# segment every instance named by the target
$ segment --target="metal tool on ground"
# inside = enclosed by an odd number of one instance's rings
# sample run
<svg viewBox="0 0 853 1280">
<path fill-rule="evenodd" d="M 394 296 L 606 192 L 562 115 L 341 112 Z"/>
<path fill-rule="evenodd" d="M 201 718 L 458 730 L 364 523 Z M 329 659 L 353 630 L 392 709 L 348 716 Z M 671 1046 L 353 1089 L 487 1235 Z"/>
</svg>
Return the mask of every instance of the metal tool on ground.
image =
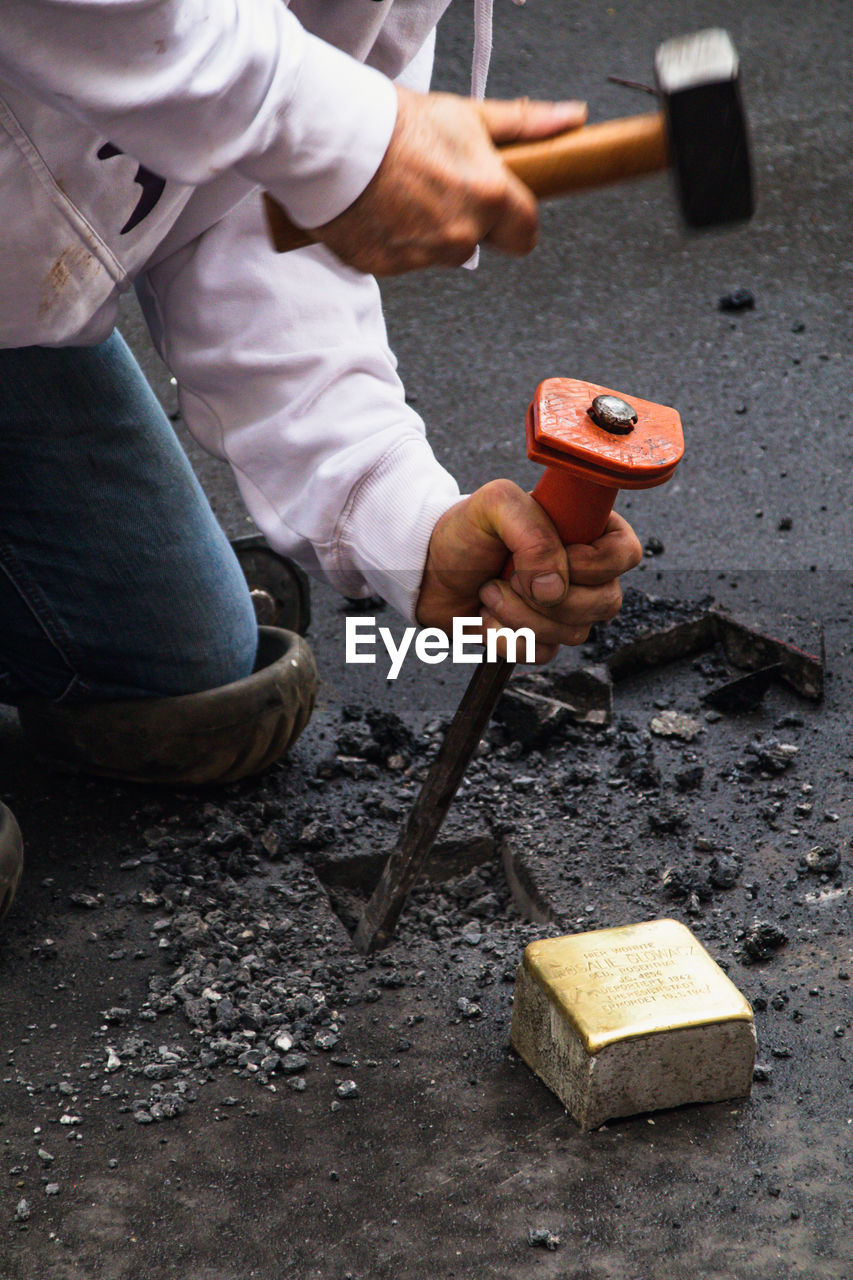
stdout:
<svg viewBox="0 0 853 1280">
<path fill-rule="evenodd" d="M 667 40 L 656 51 L 655 68 L 661 111 L 588 125 L 541 141 L 511 144 L 499 148 L 505 164 L 540 198 L 549 198 L 617 182 L 669 168 L 673 170 L 681 213 L 689 227 L 702 228 L 748 219 L 753 213 L 753 193 L 746 121 L 740 90 L 738 55 L 726 30 L 711 29 Z M 314 243 L 311 233 L 296 227 L 277 203 L 267 194 L 264 200 L 272 242 L 280 253 Z"/>
<path fill-rule="evenodd" d="M 619 488 L 639 489 L 657 486 L 670 478 L 684 451 L 679 414 L 673 409 L 579 380 L 552 377 L 540 384 L 526 415 L 527 456 L 546 467 L 532 494 L 551 517 L 565 545 L 594 542 L 604 532 Z M 511 663 L 501 659 L 478 666 L 411 811 L 397 846 L 391 853 L 355 933 L 355 943 L 365 954 L 379 949 L 389 941 L 406 898 L 421 869 L 496 702 L 513 669 Z"/>
<path fill-rule="evenodd" d="M 248 584 L 259 625 L 280 627 L 305 636 L 310 624 L 310 592 L 309 581 L 304 571 L 290 559 L 274 551 L 261 533 L 240 536 L 231 540 L 231 544 Z"/>
</svg>

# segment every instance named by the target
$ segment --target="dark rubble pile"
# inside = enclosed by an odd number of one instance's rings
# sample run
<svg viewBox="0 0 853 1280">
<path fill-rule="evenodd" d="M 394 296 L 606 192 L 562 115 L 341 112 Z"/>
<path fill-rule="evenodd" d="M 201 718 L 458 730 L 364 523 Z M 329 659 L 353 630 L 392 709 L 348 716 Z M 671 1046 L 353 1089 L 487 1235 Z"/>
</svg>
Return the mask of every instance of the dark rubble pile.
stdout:
<svg viewBox="0 0 853 1280">
<path fill-rule="evenodd" d="M 95 1034 L 102 1045 L 103 1094 L 116 1096 L 120 1109 L 142 1124 L 178 1116 L 197 1096 L 198 1088 L 230 1072 L 269 1087 L 302 1091 L 318 1058 L 342 1069 L 353 1062 L 345 1042 L 348 1007 L 379 1002 L 384 990 L 424 982 L 418 963 L 435 959 L 448 944 L 464 949 L 456 961 L 451 1017 L 479 1017 L 478 990 L 512 978 L 521 948 L 541 931 L 520 919 L 498 862 L 463 865 L 467 844 L 481 858 L 494 854 L 494 839 L 472 813 L 479 836 L 461 839 L 459 873 L 415 888 L 401 930 L 406 952 L 364 959 L 354 951 L 342 921 L 330 908 L 330 901 L 343 905 L 339 889 L 322 883 L 312 865 L 329 846 L 371 842 L 374 867 L 380 866 L 399 824 L 407 792 L 413 792 L 442 727 L 435 721 L 418 740 L 390 713 L 362 718 L 350 707 L 344 717 L 334 762 L 323 760 L 281 800 L 284 767 L 259 784 L 236 789 L 230 800 L 160 817 L 125 854 L 125 869 L 146 868 L 148 883 L 129 904 L 143 915 L 160 964 L 148 979 L 148 998 L 135 1008 L 119 1005 L 103 1011 L 104 1027 Z M 402 778 L 396 757 L 404 749 L 410 777 Z"/>
</svg>

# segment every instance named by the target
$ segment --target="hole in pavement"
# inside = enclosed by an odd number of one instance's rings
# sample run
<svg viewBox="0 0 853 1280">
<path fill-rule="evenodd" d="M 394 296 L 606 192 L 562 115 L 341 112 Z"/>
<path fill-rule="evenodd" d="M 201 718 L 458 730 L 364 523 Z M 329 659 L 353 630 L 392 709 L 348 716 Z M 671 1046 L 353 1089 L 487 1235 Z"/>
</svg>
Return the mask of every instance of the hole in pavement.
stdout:
<svg viewBox="0 0 853 1280">
<path fill-rule="evenodd" d="M 437 841 L 403 911 L 408 925 L 419 925 L 437 937 L 445 937 L 472 922 L 506 918 L 516 913 L 529 922 L 543 923 L 550 918 L 513 859 L 511 845 L 485 833 Z M 327 893 L 333 910 L 350 933 L 355 931 L 365 904 L 379 879 L 392 844 L 377 849 L 319 850 L 312 857 L 313 868 Z"/>
</svg>

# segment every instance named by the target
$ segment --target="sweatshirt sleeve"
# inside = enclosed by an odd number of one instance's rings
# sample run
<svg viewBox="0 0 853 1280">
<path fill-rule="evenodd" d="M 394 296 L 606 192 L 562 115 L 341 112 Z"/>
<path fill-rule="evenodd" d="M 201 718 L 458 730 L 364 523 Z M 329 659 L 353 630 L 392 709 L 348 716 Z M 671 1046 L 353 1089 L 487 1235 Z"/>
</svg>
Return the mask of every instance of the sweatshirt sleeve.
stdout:
<svg viewBox="0 0 853 1280">
<path fill-rule="evenodd" d="M 0 7 L 0 79 L 83 123 L 162 177 L 197 186 L 231 168 L 272 193 L 300 226 L 319 226 L 346 209 L 369 183 L 387 149 L 396 118 L 397 99 L 393 84 L 384 76 L 306 32 L 281 0 L 4 0 Z"/>
<path fill-rule="evenodd" d="M 387 340 L 377 281 L 347 268 L 321 246 L 279 256 L 270 251 L 257 197 L 246 201 L 214 227 L 149 270 L 138 283 L 138 293 L 156 344 L 178 382 L 181 408 L 190 431 L 212 453 L 230 462 L 249 512 L 271 544 L 351 597 L 378 593 L 412 620 L 431 534 L 437 518 L 460 498 L 456 482 L 433 456 L 421 418 L 407 404 Z"/>
</svg>

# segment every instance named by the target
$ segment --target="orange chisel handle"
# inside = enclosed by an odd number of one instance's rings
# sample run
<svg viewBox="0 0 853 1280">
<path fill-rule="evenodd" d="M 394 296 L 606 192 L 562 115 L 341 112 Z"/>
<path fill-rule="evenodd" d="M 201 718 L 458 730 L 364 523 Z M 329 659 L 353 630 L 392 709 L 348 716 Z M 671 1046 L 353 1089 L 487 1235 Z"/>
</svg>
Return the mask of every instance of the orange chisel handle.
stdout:
<svg viewBox="0 0 853 1280">
<path fill-rule="evenodd" d="M 532 496 L 543 508 L 554 524 L 564 545 L 593 543 L 604 534 L 619 488 L 600 485 L 556 467 L 546 467 L 532 492 Z M 514 571 L 514 559 L 510 556 L 501 576 L 507 581 Z"/>
</svg>

